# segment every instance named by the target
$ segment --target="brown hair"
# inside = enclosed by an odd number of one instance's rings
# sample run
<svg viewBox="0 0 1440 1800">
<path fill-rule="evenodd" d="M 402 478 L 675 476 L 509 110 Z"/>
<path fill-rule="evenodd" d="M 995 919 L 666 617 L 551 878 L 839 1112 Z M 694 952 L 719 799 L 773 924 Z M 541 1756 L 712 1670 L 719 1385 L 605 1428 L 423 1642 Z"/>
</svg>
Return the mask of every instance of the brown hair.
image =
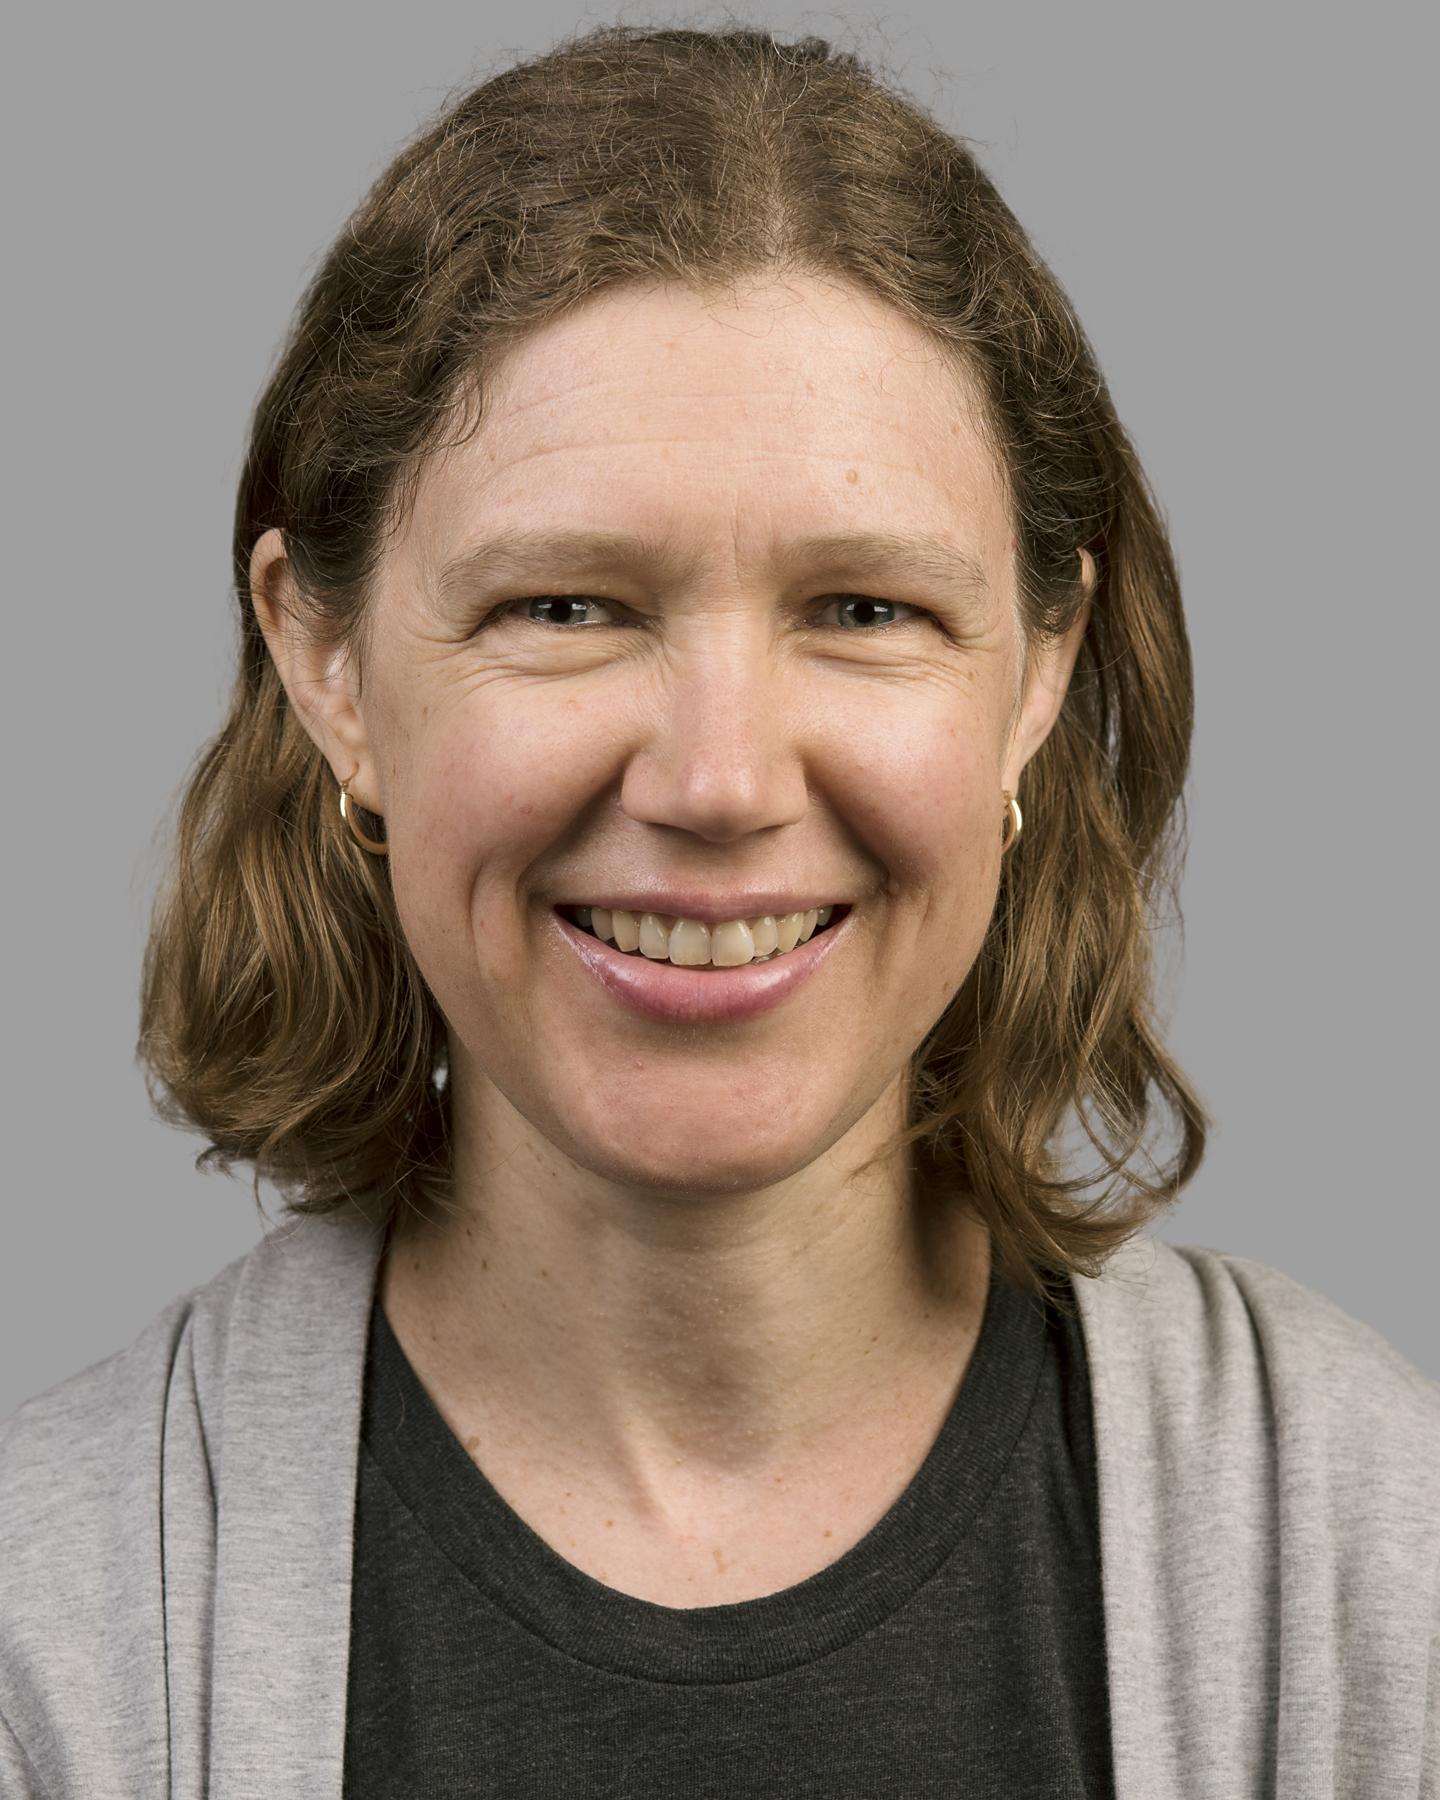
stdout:
<svg viewBox="0 0 1440 1800">
<path fill-rule="evenodd" d="M 1001 1273 L 1031 1293 L 1058 1292 L 1065 1274 L 1097 1275 L 1106 1257 L 1177 1195 L 1201 1161 L 1209 1118 L 1151 1022 L 1151 908 L 1165 897 L 1177 917 L 1183 811 L 1193 714 L 1192 669 L 1175 562 L 1155 500 L 1068 299 L 969 150 L 917 103 L 817 37 L 784 45 L 767 32 L 608 25 L 571 38 L 454 99 L 385 169 L 344 227 L 305 291 L 278 364 L 257 405 L 237 500 L 233 547 L 241 652 L 228 718 L 191 769 L 145 956 L 138 1051 L 157 1112 L 210 1138 L 196 1167 L 246 1160 L 281 1189 L 290 1212 L 326 1213 L 351 1203 L 388 1226 L 401 1206 L 443 1202 L 450 1173 L 444 1018 L 407 949 L 384 859 L 365 854 L 345 831 L 332 772 L 290 707 L 249 599 L 249 554 L 266 528 L 280 527 L 307 621 L 364 665 L 373 578 L 388 536 L 406 518 L 425 457 L 476 428 L 487 372 L 510 345 L 553 316 L 618 283 L 675 280 L 706 292 L 792 272 L 849 277 L 917 323 L 979 384 L 1012 515 L 1025 647 L 1070 625 L 1082 603 L 1077 547 L 1088 546 L 1100 573 L 1091 616 L 1059 720 L 1022 775 L 1023 839 L 1003 861 L 999 900 L 976 965 L 912 1059 L 905 1146 L 926 1192 L 961 1194 L 990 1229 Z M 1152 1085 L 1180 1121 L 1175 1162 L 1152 1183 L 1129 1167 L 1152 1120 Z M 1095 1174 L 1063 1179 L 1058 1136 L 1072 1107 L 1117 1185 L 1080 1202 Z"/>
</svg>

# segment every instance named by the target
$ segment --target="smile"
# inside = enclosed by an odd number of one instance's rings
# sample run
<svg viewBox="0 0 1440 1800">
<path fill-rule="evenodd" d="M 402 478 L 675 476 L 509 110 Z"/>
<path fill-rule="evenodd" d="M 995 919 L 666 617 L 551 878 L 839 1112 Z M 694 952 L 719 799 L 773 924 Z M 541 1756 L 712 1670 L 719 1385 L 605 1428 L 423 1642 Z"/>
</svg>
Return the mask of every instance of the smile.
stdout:
<svg viewBox="0 0 1440 1800">
<path fill-rule="evenodd" d="M 583 910 L 557 906 L 550 915 L 559 938 L 606 997 L 645 1017 L 681 1023 L 719 1022 L 744 1019 L 771 1010 L 794 996 L 850 940 L 853 906 L 835 906 L 824 929 L 816 922 L 815 931 L 788 951 L 780 950 L 777 920 L 777 947 L 762 958 L 731 966 L 710 964 L 687 966 L 645 953 L 642 945 L 629 952 L 595 934 L 592 908 L 590 923 L 583 925 L 573 915 Z M 651 937 L 657 948 L 670 940 L 662 935 Z M 667 915 L 656 915 L 658 932 Z"/>
<path fill-rule="evenodd" d="M 613 944 L 620 952 L 683 967 L 724 969 L 765 962 L 793 951 L 842 917 L 849 908 L 843 905 L 720 923 L 713 925 L 668 914 L 562 905 L 560 913 L 599 940 Z"/>
</svg>

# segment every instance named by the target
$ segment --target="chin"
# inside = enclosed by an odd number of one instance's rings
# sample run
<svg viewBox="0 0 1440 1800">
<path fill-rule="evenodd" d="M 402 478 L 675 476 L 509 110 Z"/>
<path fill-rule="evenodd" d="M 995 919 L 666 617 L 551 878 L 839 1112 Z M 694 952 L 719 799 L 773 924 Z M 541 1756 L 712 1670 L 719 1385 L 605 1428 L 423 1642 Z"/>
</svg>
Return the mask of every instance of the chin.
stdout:
<svg viewBox="0 0 1440 1800">
<path fill-rule="evenodd" d="M 702 1142 L 692 1122 L 678 1117 L 658 1131 L 635 1120 L 624 1138 L 613 1138 L 613 1120 L 604 1144 L 571 1135 L 567 1150 L 573 1160 L 619 1186 L 665 1195 L 718 1195 L 755 1191 L 776 1185 L 813 1161 L 821 1146 L 790 1141 L 767 1148 L 754 1144 L 753 1121 L 741 1115 L 726 1132 L 713 1117 L 706 1121 Z"/>
</svg>

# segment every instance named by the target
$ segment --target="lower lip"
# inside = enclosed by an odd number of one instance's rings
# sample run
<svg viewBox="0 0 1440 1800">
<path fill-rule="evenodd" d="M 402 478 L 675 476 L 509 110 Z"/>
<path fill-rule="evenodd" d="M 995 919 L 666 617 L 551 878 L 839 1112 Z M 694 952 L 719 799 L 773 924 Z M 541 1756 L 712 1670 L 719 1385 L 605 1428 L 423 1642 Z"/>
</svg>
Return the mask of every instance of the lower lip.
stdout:
<svg viewBox="0 0 1440 1800">
<path fill-rule="evenodd" d="M 582 930 L 556 910 L 551 913 L 563 939 L 582 964 L 613 997 L 637 1013 L 651 1018 L 689 1023 L 741 1019 L 772 1010 L 796 992 L 828 958 L 846 932 L 854 911 L 853 906 L 839 922 L 795 949 L 769 962 L 724 969 L 687 968 L 621 951 Z"/>
</svg>

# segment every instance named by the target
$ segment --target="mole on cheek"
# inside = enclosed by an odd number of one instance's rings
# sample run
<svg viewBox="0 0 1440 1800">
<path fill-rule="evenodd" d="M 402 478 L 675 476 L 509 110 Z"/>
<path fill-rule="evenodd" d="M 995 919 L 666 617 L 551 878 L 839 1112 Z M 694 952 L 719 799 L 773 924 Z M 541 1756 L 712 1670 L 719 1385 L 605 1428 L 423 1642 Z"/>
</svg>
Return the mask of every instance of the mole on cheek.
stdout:
<svg viewBox="0 0 1440 1800">
<path fill-rule="evenodd" d="M 858 472 L 852 468 L 846 471 L 846 479 L 847 483 L 853 484 L 858 481 Z"/>
</svg>

